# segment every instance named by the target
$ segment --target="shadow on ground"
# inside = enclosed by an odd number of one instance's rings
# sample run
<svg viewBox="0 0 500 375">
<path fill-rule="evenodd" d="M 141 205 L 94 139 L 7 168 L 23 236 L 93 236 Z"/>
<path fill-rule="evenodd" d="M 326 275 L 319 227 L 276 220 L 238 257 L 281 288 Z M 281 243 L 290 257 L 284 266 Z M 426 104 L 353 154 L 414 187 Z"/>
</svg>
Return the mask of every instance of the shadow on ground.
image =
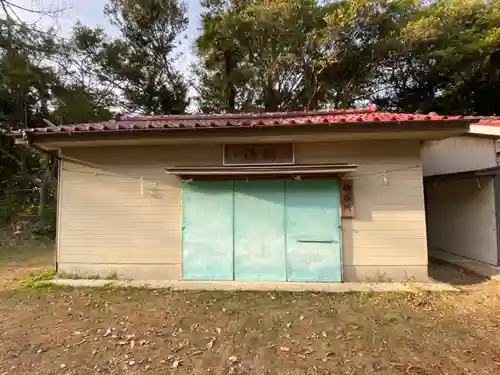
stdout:
<svg viewBox="0 0 500 375">
<path fill-rule="evenodd" d="M 429 265 L 428 272 L 430 278 L 436 281 L 441 282 L 455 286 L 471 286 L 484 283 L 488 281 L 488 278 L 482 276 L 435 258 L 429 258 Z"/>
</svg>

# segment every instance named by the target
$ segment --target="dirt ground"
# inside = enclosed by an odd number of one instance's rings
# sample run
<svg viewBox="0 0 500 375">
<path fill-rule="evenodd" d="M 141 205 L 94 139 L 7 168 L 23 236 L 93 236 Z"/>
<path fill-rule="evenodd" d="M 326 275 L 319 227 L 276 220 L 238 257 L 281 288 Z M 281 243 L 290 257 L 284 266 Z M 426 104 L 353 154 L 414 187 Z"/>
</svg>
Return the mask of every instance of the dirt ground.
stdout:
<svg viewBox="0 0 500 375">
<path fill-rule="evenodd" d="M 463 290 L 459 293 L 438 294 L 426 293 L 385 294 L 365 293 L 341 294 L 301 293 L 263 293 L 183 292 L 128 289 L 102 289 L 26 288 L 19 284 L 30 272 L 52 266 L 53 256 L 49 248 L 18 246 L 0 250 L 0 375 L 15 374 L 93 374 L 417 374 L 500 374 L 500 284 L 488 281 L 449 266 L 433 263 L 429 271 L 434 279 L 455 283 Z"/>
</svg>

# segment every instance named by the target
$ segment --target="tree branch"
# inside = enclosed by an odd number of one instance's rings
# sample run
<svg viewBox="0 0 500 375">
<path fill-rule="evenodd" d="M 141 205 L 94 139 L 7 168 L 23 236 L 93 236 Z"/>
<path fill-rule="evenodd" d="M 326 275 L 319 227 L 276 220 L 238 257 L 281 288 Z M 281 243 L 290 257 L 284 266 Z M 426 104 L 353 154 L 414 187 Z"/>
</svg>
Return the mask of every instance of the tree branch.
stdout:
<svg viewBox="0 0 500 375">
<path fill-rule="evenodd" d="M 5 5 L 8 5 L 11 9 L 13 8 L 27 12 L 37 14 L 43 15 L 54 16 L 63 12 L 71 8 L 69 7 L 65 8 L 49 9 L 50 10 L 42 9 L 33 9 L 27 8 L 17 4 L 15 4 L 8 0 L 0 0 L 4 9 L 5 12 Z"/>
</svg>

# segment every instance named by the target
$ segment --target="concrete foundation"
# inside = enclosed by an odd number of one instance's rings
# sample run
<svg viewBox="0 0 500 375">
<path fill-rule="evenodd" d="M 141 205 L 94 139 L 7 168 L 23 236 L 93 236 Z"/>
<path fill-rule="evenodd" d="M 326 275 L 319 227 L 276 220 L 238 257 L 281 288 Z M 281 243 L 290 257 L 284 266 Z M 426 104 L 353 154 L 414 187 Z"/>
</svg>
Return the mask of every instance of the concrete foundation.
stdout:
<svg viewBox="0 0 500 375">
<path fill-rule="evenodd" d="M 423 290 L 441 292 L 451 292 L 459 290 L 447 284 L 441 283 L 411 283 L 407 284 L 401 283 L 312 283 L 286 282 L 248 282 L 226 281 L 129 281 L 116 280 L 118 281 L 102 280 L 78 279 L 56 279 L 50 281 L 50 283 L 67 286 L 80 287 L 103 287 L 108 286 L 145 288 L 156 289 L 167 288 L 177 290 L 210 290 L 233 291 L 286 291 L 295 292 L 310 291 L 334 293 L 359 292 L 414 292 Z"/>
</svg>

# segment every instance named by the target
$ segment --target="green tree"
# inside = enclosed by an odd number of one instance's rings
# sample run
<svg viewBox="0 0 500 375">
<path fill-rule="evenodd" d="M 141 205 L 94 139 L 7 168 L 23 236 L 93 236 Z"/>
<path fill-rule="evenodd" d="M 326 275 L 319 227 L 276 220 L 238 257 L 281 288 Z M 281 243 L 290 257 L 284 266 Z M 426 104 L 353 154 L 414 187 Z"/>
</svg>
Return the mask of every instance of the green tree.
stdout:
<svg viewBox="0 0 500 375">
<path fill-rule="evenodd" d="M 110 38 L 100 29 L 90 29 L 82 25 L 77 25 L 74 34 L 74 44 L 81 54 L 92 63 L 91 68 L 102 85 L 110 87 L 121 101 L 122 105 L 133 111 L 138 111 L 145 114 L 183 113 L 188 104 L 187 95 L 187 86 L 184 78 L 174 67 L 174 52 L 180 33 L 185 30 L 187 23 L 184 4 L 176 0 L 111 0 L 105 9 L 105 13 L 120 32 L 120 36 L 115 39 Z"/>
<path fill-rule="evenodd" d="M 397 51 L 381 68 L 380 85 L 386 89 L 381 95 L 373 98 L 381 105 L 396 111 L 427 112 L 433 111 L 451 114 L 491 115 L 500 113 L 500 105 L 497 99 L 500 94 L 500 19 L 500 0 L 437 0 L 426 6 L 422 6 L 417 16 L 404 27 L 398 40 L 399 44 Z"/>
<path fill-rule="evenodd" d="M 64 40 L 60 39 L 50 30 L 41 30 L 22 22 L 16 22 L 10 15 L 0 18 L 0 226 L 22 214 L 38 212 L 39 221 L 35 223 L 38 231 L 47 224 L 53 234 L 54 224 L 54 211 L 44 209 L 55 205 L 55 187 L 53 183 L 56 176 L 56 157 L 40 153 L 29 147 L 13 144 L 12 138 L 6 136 L 5 131 L 12 129 L 47 127 L 46 120 L 53 120 L 81 122 L 109 118 L 110 112 L 101 104 L 94 99 L 93 94 L 84 87 L 75 86 L 70 75 L 65 73 L 78 71 L 65 59 L 67 50 Z M 52 213 L 47 218 L 47 211 Z"/>
<path fill-rule="evenodd" d="M 374 84 L 377 75 L 395 47 L 398 34 L 418 9 L 419 2 L 412 0 L 390 1 L 356 0 L 329 2 L 289 0 L 244 0 L 236 1 L 206 0 L 203 4 L 206 10 L 202 15 L 202 34 L 197 40 L 197 52 L 201 63 L 196 72 L 199 83 L 199 100 L 201 108 L 206 111 L 262 109 L 266 111 L 321 108 L 326 106 L 338 108 L 354 106 L 361 101 L 370 98 L 378 88 Z"/>
</svg>

